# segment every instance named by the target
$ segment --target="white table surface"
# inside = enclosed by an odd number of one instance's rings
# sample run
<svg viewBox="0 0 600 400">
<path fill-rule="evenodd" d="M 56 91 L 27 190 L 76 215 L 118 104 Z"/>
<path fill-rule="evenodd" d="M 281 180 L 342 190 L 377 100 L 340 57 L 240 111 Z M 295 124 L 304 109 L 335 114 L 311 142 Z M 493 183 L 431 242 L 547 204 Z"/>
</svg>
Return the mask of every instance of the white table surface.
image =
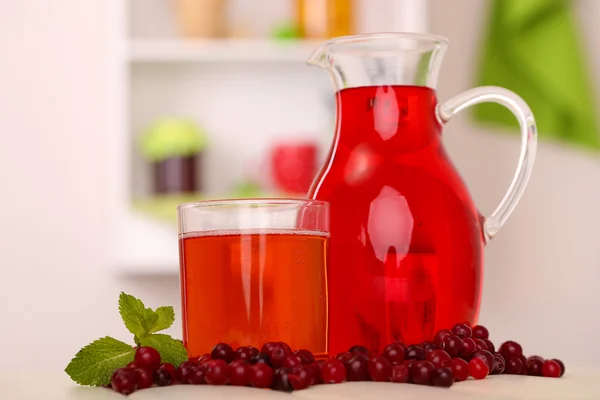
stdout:
<svg viewBox="0 0 600 400">
<path fill-rule="evenodd" d="M 11 374 L 4 370 L 0 378 L 0 399 L 13 400 L 121 400 L 127 398 L 131 400 L 223 400 L 278 400 L 302 399 L 311 400 L 384 400 L 388 399 L 401 400 L 473 400 L 477 399 L 496 400 L 600 400 L 600 370 L 587 369 L 570 372 L 558 379 L 506 375 L 502 376 L 492 376 L 480 381 L 470 380 L 455 384 L 449 389 L 406 384 L 358 382 L 330 385 L 321 385 L 290 393 L 285 393 L 251 388 L 179 385 L 167 387 L 141 390 L 127 397 L 118 394 L 108 389 L 76 386 L 64 373 L 40 373 L 32 372 Z"/>
</svg>

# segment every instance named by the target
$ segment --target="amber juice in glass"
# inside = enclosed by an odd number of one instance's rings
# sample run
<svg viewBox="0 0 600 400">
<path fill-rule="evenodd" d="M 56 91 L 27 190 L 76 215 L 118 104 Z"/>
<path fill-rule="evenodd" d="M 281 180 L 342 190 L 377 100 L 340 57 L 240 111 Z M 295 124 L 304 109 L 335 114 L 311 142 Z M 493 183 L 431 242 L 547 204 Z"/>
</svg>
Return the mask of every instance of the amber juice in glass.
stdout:
<svg viewBox="0 0 600 400">
<path fill-rule="evenodd" d="M 257 347 L 268 341 L 282 341 L 297 349 L 304 348 L 323 356 L 327 354 L 327 289 L 326 272 L 328 252 L 328 203 L 311 200 L 255 200 L 215 201 L 186 204 L 179 207 L 179 238 L 183 325 L 183 338 L 190 357 L 199 356 L 208 352 L 216 343 L 225 342 L 235 347 L 251 345 Z"/>
</svg>

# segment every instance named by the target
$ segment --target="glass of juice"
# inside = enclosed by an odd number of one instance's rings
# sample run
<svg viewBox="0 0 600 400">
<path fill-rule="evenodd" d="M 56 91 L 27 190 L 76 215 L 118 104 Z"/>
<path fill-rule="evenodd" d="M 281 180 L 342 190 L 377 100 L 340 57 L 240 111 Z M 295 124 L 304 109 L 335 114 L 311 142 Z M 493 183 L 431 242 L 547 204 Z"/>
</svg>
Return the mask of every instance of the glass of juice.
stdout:
<svg viewBox="0 0 600 400">
<path fill-rule="evenodd" d="M 215 343 L 224 342 L 234 346 L 254 346 L 260 348 L 266 341 L 285 342 L 295 349 L 307 349 L 317 356 L 325 356 L 327 352 L 327 284 L 326 274 L 329 238 L 329 206 L 327 202 L 305 199 L 246 199 L 206 201 L 182 204 L 178 208 L 179 243 L 183 325 L 183 340 L 191 358 L 210 352 Z"/>
</svg>

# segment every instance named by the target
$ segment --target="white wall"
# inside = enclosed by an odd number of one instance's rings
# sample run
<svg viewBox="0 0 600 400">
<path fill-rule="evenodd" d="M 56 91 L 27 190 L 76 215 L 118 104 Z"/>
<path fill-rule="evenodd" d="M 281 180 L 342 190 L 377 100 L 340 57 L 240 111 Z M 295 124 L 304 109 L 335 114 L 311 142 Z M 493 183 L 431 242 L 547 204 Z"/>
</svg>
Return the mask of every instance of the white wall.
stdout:
<svg viewBox="0 0 600 400">
<path fill-rule="evenodd" d="M 3 54 L 0 64 L 0 123 L 1 129 L 0 160 L 0 309 L 0 340 L 3 350 L 4 368 L 44 368 L 61 371 L 81 346 L 102 335 L 128 339 L 118 315 L 116 302 L 119 291 L 124 290 L 148 296 L 136 283 L 115 280 L 108 261 L 111 220 L 111 203 L 114 187 L 109 174 L 113 157 L 110 117 L 110 92 L 113 84 L 109 78 L 112 53 L 109 33 L 115 28 L 110 6 L 115 2 L 67 0 L 26 0 L 4 4 L 0 21 L 0 48 Z M 161 305 L 160 290 L 150 284 L 148 290 L 157 290 L 155 306 Z"/>
<path fill-rule="evenodd" d="M 530 185 L 512 218 L 487 248 L 481 322 L 489 326 L 497 340 L 515 339 L 523 342 L 526 352 L 558 357 L 574 362 L 600 364 L 600 349 L 588 344 L 596 340 L 600 319 L 597 309 L 600 286 L 600 246 L 596 228 L 600 222 L 600 156 L 542 140 Z M 456 117 L 444 130 L 445 140 L 452 158 L 462 174 L 481 210 L 489 214 L 501 199 L 512 177 L 519 150 L 519 138 L 514 134 L 474 125 L 465 114 Z M 449 37 L 450 43 L 440 78 L 439 96 L 442 101 L 474 85 L 477 49 L 481 38 L 481 29 L 486 20 L 487 1 L 478 0 L 430 0 L 430 31 Z M 576 2 L 595 72 L 596 93 L 600 93 L 600 39 L 597 28 L 597 20 L 600 15 L 600 2 L 588 0 Z"/>
</svg>

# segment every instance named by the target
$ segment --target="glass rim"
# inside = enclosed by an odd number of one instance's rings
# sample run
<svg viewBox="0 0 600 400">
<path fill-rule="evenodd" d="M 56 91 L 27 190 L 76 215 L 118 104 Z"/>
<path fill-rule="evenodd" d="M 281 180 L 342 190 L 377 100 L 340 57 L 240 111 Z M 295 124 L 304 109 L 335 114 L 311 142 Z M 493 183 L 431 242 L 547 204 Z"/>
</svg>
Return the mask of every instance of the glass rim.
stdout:
<svg viewBox="0 0 600 400">
<path fill-rule="evenodd" d="M 238 199 L 232 198 L 230 199 L 222 199 L 206 200 L 182 203 L 177 206 L 177 210 L 180 211 L 192 208 L 201 208 L 215 206 L 239 206 L 262 205 L 284 205 L 307 206 L 315 206 L 328 207 L 330 202 L 313 199 L 289 198 L 252 198 Z"/>
</svg>

